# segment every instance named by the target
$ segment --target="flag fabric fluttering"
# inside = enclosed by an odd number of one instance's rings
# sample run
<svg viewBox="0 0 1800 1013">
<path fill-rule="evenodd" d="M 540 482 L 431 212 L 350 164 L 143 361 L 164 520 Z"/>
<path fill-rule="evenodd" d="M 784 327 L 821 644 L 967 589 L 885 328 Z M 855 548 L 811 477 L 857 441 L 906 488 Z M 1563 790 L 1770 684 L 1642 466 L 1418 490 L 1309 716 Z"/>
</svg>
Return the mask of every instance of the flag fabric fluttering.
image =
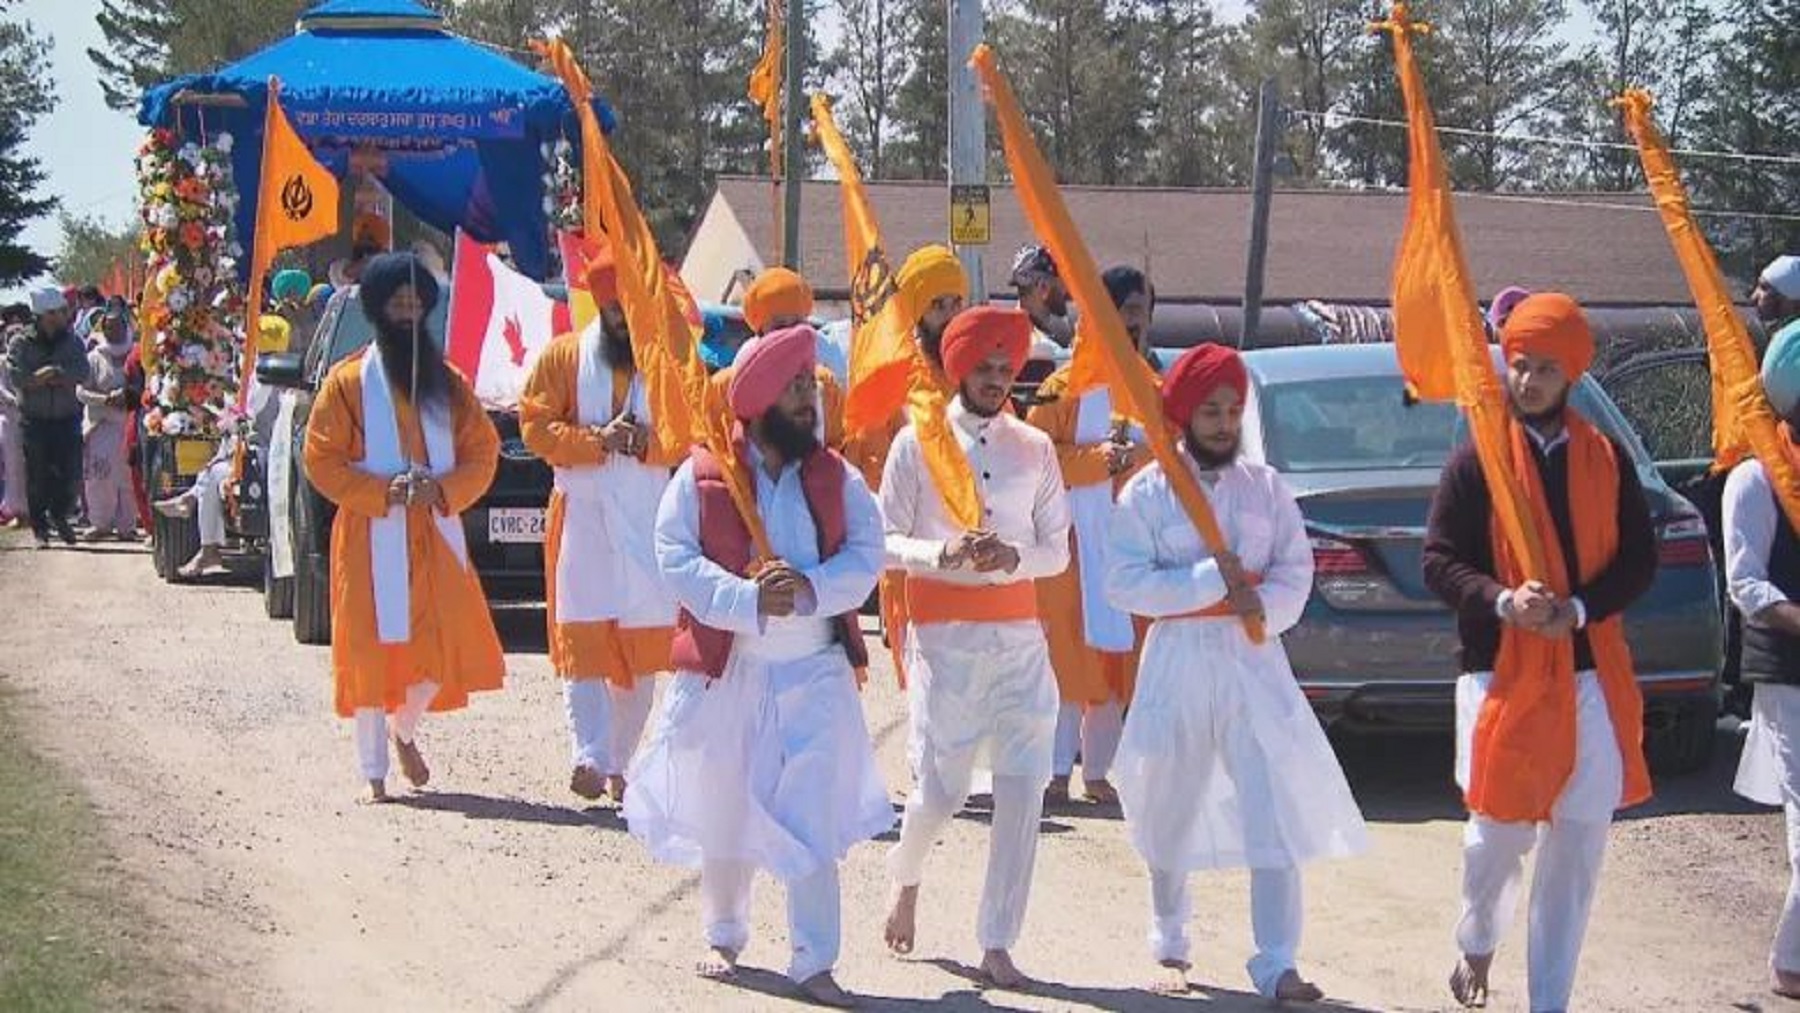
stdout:
<svg viewBox="0 0 1800 1013">
<path fill-rule="evenodd" d="M 1115 401 L 1123 413 L 1141 421 L 1152 452 L 1207 548 L 1216 555 L 1230 549 L 1204 490 L 1182 456 L 1162 410 L 1160 388 L 1156 376 L 1131 339 L 1101 280 L 1099 269 L 1074 224 L 1049 167 L 1037 145 L 1009 83 L 986 44 L 976 47 L 970 62 L 980 76 L 999 123 L 1005 154 L 1020 202 L 1035 233 L 1043 239 L 1082 313 L 1071 377 L 1071 390 L 1078 392 L 1102 383 L 1110 385 Z M 1246 615 L 1243 622 L 1252 641 L 1262 643 L 1265 633 L 1262 621 Z"/>
<path fill-rule="evenodd" d="M 968 531 L 980 527 L 981 504 L 972 469 L 951 428 L 946 411 L 949 392 L 925 358 L 913 335 L 913 322 L 904 319 L 893 270 L 882 241 L 880 227 L 853 156 L 837 126 L 827 98 L 817 94 L 811 103 L 818 140 L 838 173 L 843 201 L 846 255 L 852 280 L 852 323 L 845 411 L 845 435 L 854 440 L 882 426 L 904 407 L 914 427 L 929 474 L 952 519 Z"/>
<path fill-rule="evenodd" d="M 463 372 L 483 405 L 504 409 L 516 409 L 525 382 L 538 357 L 557 334 L 571 330 L 570 309 L 549 296 L 537 282 L 511 268 L 490 248 L 457 231 L 446 330 L 446 358 Z"/>
<path fill-rule="evenodd" d="M 1613 102 L 1622 110 L 1625 126 L 1638 148 L 1645 175 L 1672 246 L 1701 315 L 1711 367 L 1714 471 L 1725 472 L 1752 453 L 1763 465 L 1791 524 L 1800 525 L 1800 476 L 1781 447 L 1779 424 L 1762 393 L 1758 356 L 1712 248 L 1694 218 L 1688 195 L 1666 141 L 1650 115 L 1655 101 L 1647 90 L 1631 88 Z"/>
<path fill-rule="evenodd" d="M 676 449 L 703 442 L 721 463 L 728 491 L 762 561 L 774 556 L 731 432 L 723 428 L 725 420 L 707 410 L 709 386 L 695 331 L 655 240 L 593 111 L 591 83 L 564 41 L 536 44 L 568 91 L 580 120 L 585 226 L 587 236 L 605 235 L 614 246 L 620 303 L 630 328 L 634 357 L 644 382 L 652 426 L 664 448 Z"/>
<path fill-rule="evenodd" d="M 758 105 L 769 131 L 771 176 L 778 179 L 781 175 L 783 126 L 782 119 L 785 48 L 785 9 L 783 0 L 766 0 L 766 32 L 764 49 L 748 81 L 747 93 L 750 100 Z"/>
<path fill-rule="evenodd" d="M 293 128 L 280 104 L 280 80 L 269 78 L 262 142 L 261 175 L 252 241 L 253 252 L 244 314 L 246 331 L 237 404 L 241 410 L 249 394 L 257 346 L 254 336 L 260 314 L 265 278 L 277 254 L 284 249 L 307 245 L 336 233 L 340 200 L 338 180 L 311 153 Z"/>
</svg>

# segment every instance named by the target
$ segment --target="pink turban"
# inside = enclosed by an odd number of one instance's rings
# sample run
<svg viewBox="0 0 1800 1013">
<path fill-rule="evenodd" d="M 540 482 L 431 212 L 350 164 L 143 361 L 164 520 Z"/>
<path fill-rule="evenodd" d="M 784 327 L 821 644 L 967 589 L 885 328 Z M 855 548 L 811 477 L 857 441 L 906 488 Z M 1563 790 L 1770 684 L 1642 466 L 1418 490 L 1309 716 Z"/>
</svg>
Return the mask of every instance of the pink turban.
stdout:
<svg viewBox="0 0 1800 1013">
<path fill-rule="evenodd" d="M 812 373 L 816 366 L 818 334 L 810 325 L 800 324 L 764 335 L 740 354 L 734 363 L 727 393 L 727 400 L 734 415 L 743 421 L 758 418 L 779 400 L 790 383 L 798 376 Z"/>
</svg>

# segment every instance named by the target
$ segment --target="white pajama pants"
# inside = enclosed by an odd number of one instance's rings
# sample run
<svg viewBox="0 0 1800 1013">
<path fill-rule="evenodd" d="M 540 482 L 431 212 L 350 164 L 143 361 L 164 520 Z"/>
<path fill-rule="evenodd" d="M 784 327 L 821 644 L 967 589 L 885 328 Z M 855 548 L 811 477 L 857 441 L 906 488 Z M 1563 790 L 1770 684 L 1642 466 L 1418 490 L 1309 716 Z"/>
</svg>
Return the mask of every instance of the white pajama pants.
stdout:
<svg viewBox="0 0 1800 1013">
<path fill-rule="evenodd" d="M 564 696 L 571 737 L 572 764 L 577 767 L 588 767 L 604 775 L 623 775 L 628 768 L 642 736 L 654 703 L 656 678 L 648 676 L 636 679 L 631 689 L 621 688 L 607 679 L 564 680 Z"/>
<path fill-rule="evenodd" d="M 1028 903 L 1038 841 L 1044 786 L 1038 778 L 995 774 L 993 779 L 993 809 L 988 862 L 978 921 L 978 942 L 984 951 L 1011 949 L 1018 941 Z M 973 771 L 973 755 L 958 763 L 935 762 L 922 764 L 917 783 L 906 803 L 900 839 L 888 855 L 888 867 L 893 880 L 901 886 L 916 886 L 921 882 L 925 859 L 945 828 L 968 798 Z M 938 773 L 951 766 L 949 784 Z"/>
<path fill-rule="evenodd" d="M 1053 770 L 1056 777 L 1071 776 L 1078 752 L 1081 759 L 1084 782 L 1101 781 L 1108 777 L 1123 734 L 1124 720 L 1124 705 L 1116 700 L 1097 705 L 1063 702 L 1057 720 Z"/>
<path fill-rule="evenodd" d="M 203 470 L 196 480 L 193 490 L 197 503 L 197 513 L 201 545 L 217 547 L 223 546 L 226 540 L 225 507 L 223 485 L 229 475 L 231 465 L 229 461 L 216 461 Z"/>
<path fill-rule="evenodd" d="M 788 976 L 800 984 L 835 967 L 840 953 L 841 915 L 839 872 L 837 863 L 825 863 L 813 874 L 786 884 L 791 957 Z M 743 862 L 708 859 L 702 862 L 700 882 L 701 906 L 705 937 L 709 946 L 742 952 L 750 940 L 750 909 L 755 865 Z"/>
<path fill-rule="evenodd" d="M 434 682 L 421 682 L 408 687 L 404 703 L 389 717 L 382 708 L 358 708 L 354 713 L 356 743 L 362 776 L 369 781 L 385 780 L 389 771 L 390 760 L 389 735 L 405 743 L 413 742 L 422 717 L 438 693 L 439 685 Z"/>
<path fill-rule="evenodd" d="M 22 519 L 29 519 L 28 486 L 21 422 L 16 411 L 0 410 L 0 475 L 4 475 L 4 492 L 0 502 L 0 511 Z"/>
<path fill-rule="evenodd" d="M 1251 895 L 1253 934 L 1257 952 L 1246 965 L 1253 983 L 1261 995 L 1272 998 L 1283 975 L 1295 969 L 1304 917 L 1301 874 L 1297 868 L 1251 869 Z M 1151 869 L 1151 882 L 1153 914 L 1150 939 L 1154 958 L 1160 962 L 1190 964 L 1191 945 L 1188 928 L 1192 915 L 1189 874 Z"/>
<path fill-rule="evenodd" d="M 1786 820 L 1790 878 L 1785 904 L 1772 944 L 1770 959 L 1772 968 L 1789 973 L 1800 973 L 1800 686 L 1764 683 L 1755 686 L 1749 735 L 1744 746 L 1735 784 L 1737 793 L 1762 804 L 1783 806 Z"/>
<path fill-rule="evenodd" d="M 124 432 L 121 422 L 102 422 L 86 434 L 84 446 L 84 490 L 88 520 L 96 531 L 125 534 L 136 530 L 138 517 L 124 442 Z"/>
</svg>

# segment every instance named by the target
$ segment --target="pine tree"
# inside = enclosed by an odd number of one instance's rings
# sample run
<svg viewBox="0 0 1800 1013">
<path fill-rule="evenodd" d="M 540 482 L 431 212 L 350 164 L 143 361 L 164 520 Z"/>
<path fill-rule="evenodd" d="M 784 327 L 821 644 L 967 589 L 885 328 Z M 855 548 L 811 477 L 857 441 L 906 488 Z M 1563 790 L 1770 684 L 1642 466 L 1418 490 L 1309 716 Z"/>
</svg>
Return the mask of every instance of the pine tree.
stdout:
<svg viewBox="0 0 1800 1013">
<path fill-rule="evenodd" d="M 1246 47 L 1240 31 L 1216 25 L 1208 0 L 1147 0 L 1145 59 L 1149 67 L 1151 96 L 1148 112 L 1148 149 L 1139 181 L 1166 186 L 1216 186 L 1247 182 L 1254 138 L 1254 74 L 1236 74 L 1231 60 Z"/>
<path fill-rule="evenodd" d="M 99 73 L 99 82 L 110 107 L 125 110 L 135 109 L 144 90 L 180 74 L 212 70 L 256 51 L 292 33 L 297 19 L 316 0 L 235 0 L 231 3 L 218 3 L 213 0 L 102 0 L 97 20 L 107 43 L 104 48 L 90 49 L 87 54 Z"/>
<path fill-rule="evenodd" d="M 1367 52 L 1374 44 L 1368 41 L 1369 4 L 1362 0 L 1255 0 L 1247 25 L 1258 50 L 1260 64 L 1280 79 L 1288 105 L 1319 114 L 1336 109 L 1353 81 L 1368 81 Z M 1325 177 L 1327 149 L 1326 124 L 1314 116 L 1298 119 L 1288 137 L 1288 152 L 1297 175 L 1306 181 Z M 1388 64 L 1388 77 L 1392 77 L 1392 63 Z"/>
<path fill-rule="evenodd" d="M 50 268 L 49 260 L 18 241 L 25 227 L 55 209 L 56 199 L 38 195 L 47 177 L 40 163 L 22 152 L 29 131 L 39 118 L 55 109 L 56 97 L 49 67 L 50 39 L 35 32 L 29 22 L 0 21 L 0 106 L 10 114 L 0 121 L 0 286 L 11 286 L 42 274 Z M 0 15 L 6 15 L 14 0 L 0 0 Z"/>
<path fill-rule="evenodd" d="M 939 180 L 947 178 L 948 123 L 948 60 L 945 4 L 940 0 L 899 0 L 902 47 L 912 58 L 896 89 L 891 115 L 894 137 L 884 153 L 889 177 Z"/>
<path fill-rule="evenodd" d="M 902 0 L 832 0 L 840 28 L 839 42 L 826 60 L 827 72 L 842 100 L 839 114 L 846 136 L 867 178 L 882 179 L 888 175 L 887 142 L 892 129 L 893 108 L 898 90 L 912 70 L 911 52 L 900 44 L 906 28 Z"/>
<path fill-rule="evenodd" d="M 1550 121 L 1554 110 L 1577 76 L 1567 46 L 1556 37 L 1569 16 L 1563 0 L 1464 0 L 1442 4 L 1436 35 L 1438 55 L 1436 83 L 1444 94 L 1436 94 L 1443 123 L 1487 133 L 1539 133 Z M 1494 138 L 1460 136 L 1445 139 L 1453 186 L 1488 191 L 1532 185 L 1530 151 Z"/>
</svg>

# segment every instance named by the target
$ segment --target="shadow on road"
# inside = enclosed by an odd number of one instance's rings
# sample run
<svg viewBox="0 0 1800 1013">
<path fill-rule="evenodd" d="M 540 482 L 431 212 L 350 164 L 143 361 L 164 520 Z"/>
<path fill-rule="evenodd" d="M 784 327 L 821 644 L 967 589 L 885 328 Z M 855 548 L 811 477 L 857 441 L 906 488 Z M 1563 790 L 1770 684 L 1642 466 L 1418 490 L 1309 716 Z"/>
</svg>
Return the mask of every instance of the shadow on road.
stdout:
<svg viewBox="0 0 1800 1013">
<path fill-rule="evenodd" d="M 509 654 L 543 655 L 548 653 L 546 618 L 546 608 L 540 604 L 521 604 L 517 605 L 491 605 L 491 614 L 504 649 Z"/>
<path fill-rule="evenodd" d="M 463 793 L 426 791 L 418 793 L 396 796 L 393 804 L 417 810 L 460 814 L 471 820 L 494 820 L 567 827 L 592 827 L 623 832 L 626 828 L 625 822 L 616 809 L 593 807 L 581 810 L 510 798 L 497 798 Z"/>
<path fill-rule="evenodd" d="M 1441 820 L 1460 821 L 1466 814 L 1454 780 L 1455 747 L 1451 734 L 1372 735 L 1334 732 L 1331 739 L 1363 813 L 1370 822 L 1409 823 Z M 1653 800 L 1620 816 L 1627 820 L 1690 814 L 1740 814 L 1766 811 L 1731 791 L 1743 738 L 1734 721 L 1721 722 L 1712 759 L 1706 769 L 1694 774 L 1656 778 Z"/>
</svg>

